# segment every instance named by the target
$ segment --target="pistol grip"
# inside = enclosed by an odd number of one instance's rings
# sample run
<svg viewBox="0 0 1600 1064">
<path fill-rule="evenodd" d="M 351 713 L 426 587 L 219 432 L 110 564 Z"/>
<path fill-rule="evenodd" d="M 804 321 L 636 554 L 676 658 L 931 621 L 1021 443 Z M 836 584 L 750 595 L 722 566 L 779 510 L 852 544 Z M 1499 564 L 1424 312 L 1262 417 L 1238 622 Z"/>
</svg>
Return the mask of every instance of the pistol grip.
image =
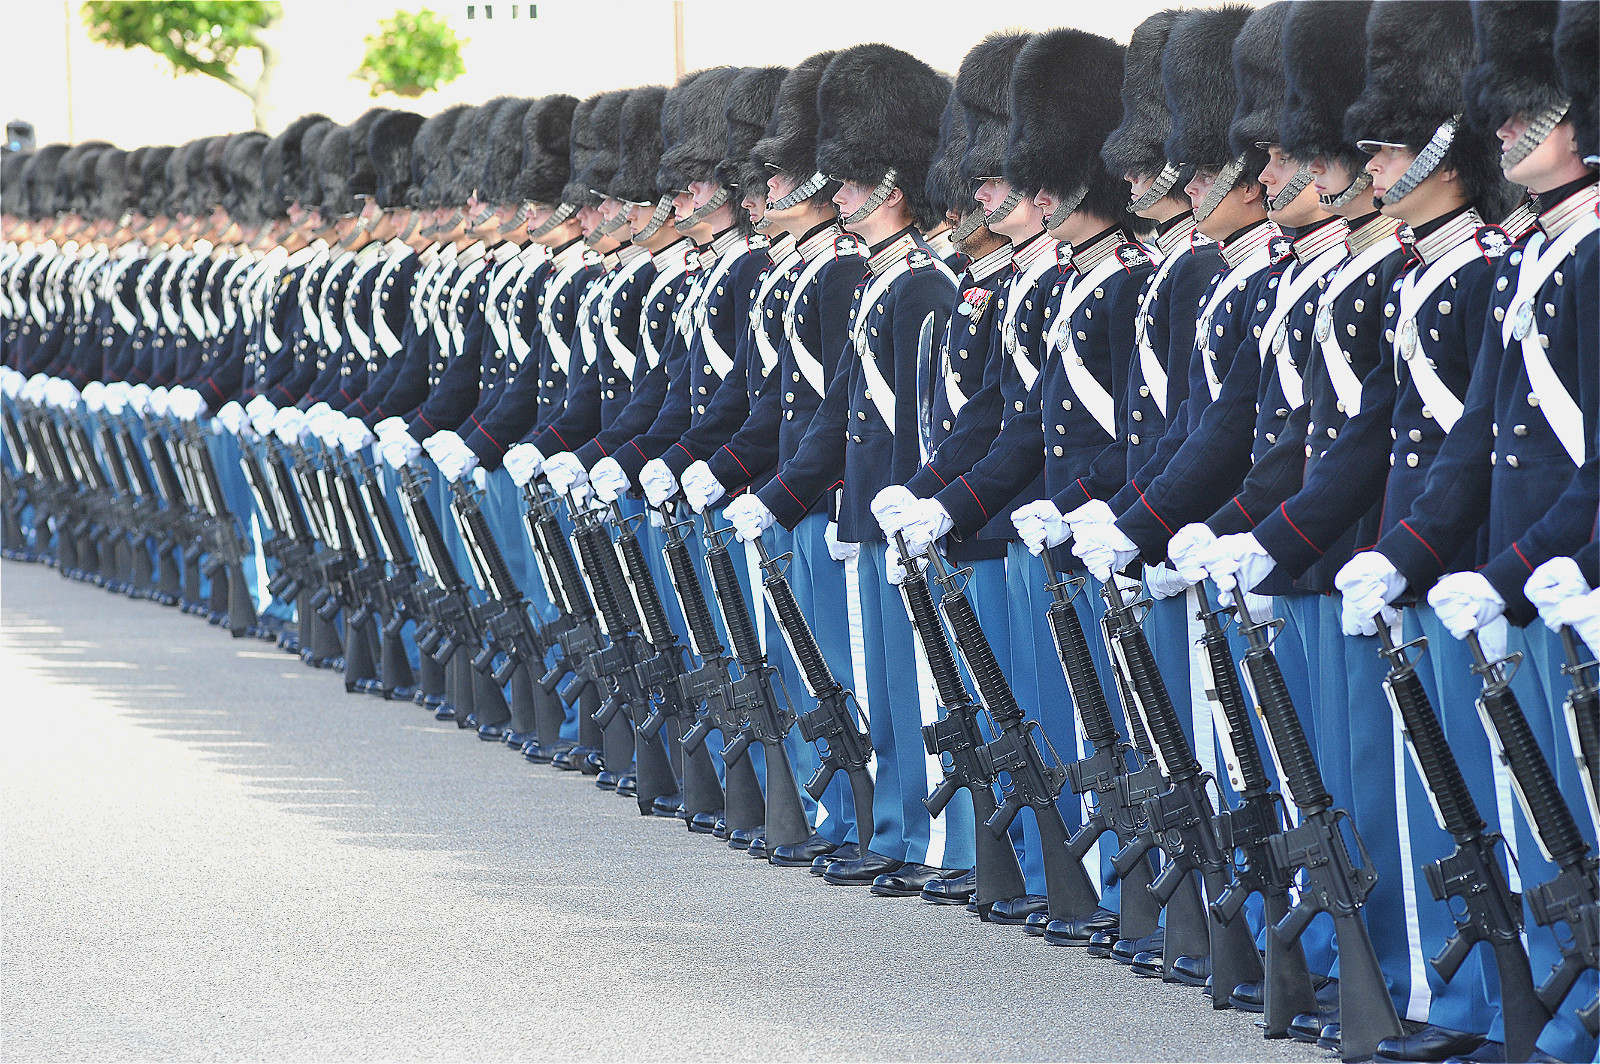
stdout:
<svg viewBox="0 0 1600 1064">
<path fill-rule="evenodd" d="M 961 788 L 962 784 L 956 777 L 947 775 L 930 794 L 922 800 L 931 817 L 939 817 L 949 802 Z"/>
<path fill-rule="evenodd" d="M 995 812 L 984 824 L 996 838 L 1004 837 L 1008 832 L 1012 822 L 1025 803 L 1021 796 L 1014 791 L 1007 795 L 997 808 Z"/>
</svg>

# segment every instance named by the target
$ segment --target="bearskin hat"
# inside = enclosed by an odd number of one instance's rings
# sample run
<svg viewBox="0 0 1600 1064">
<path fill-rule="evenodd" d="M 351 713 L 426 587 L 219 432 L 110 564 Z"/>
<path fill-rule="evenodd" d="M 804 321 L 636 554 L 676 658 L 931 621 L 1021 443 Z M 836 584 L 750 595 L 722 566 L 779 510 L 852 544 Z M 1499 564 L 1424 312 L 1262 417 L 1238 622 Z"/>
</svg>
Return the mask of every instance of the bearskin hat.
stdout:
<svg viewBox="0 0 1600 1064">
<path fill-rule="evenodd" d="M 925 188 L 929 167 L 938 148 L 941 119 L 951 91 L 948 79 L 914 56 L 885 44 L 866 44 L 839 51 L 824 73 L 818 88 L 819 127 L 817 169 L 830 176 L 876 187 L 892 169 L 917 225 L 930 229 L 943 219 L 928 198 Z"/>
<path fill-rule="evenodd" d="M 274 153 L 281 162 L 277 167 L 278 175 L 273 188 L 285 207 L 299 198 L 305 162 L 302 152 L 304 139 L 307 132 L 320 124 L 329 122 L 326 116 L 319 113 L 310 113 L 293 120 L 276 139 L 278 147 Z"/>
<path fill-rule="evenodd" d="M 593 190 L 603 190 L 608 186 L 617 166 L 620 137 L 621 114 L 628 95 L 627 90 L 617 90 L 592 97 L 587 108 L 580 106 L 574 118 L 571 136 L 571 173 L 561 195 L 561 202 L 575 207 L 598 206 L 600 199 Z"/>
<path fill-rule="evenodd" d="M 153 218 L 164 214 L 167 195 L 166 163 L 176 148 L 166 145 L 145 148 L 140 167 L 138 202 L 140 212 L 148 218 Z"/>
<path fill-rule="evenodd" d="M 1011 118 L 1013 71 L 1015 60 L 1032 35 L 1016 31 L 1001 31 L 987 35 L 966 54 L 958 71 L 954 91 L 965 127 L 965 147 L 959 163 L 959 174 L 963 181 L 972 181 L 1000 175 L 1005 161 Z"/>
<path fill-rule="evenodd" d="M 252 226 L 261 224 L 264 220 L 261 208 L 261 158 L 270 139 L 265 133 L 251 131 L 233 135 L 228 139 L 223 158 L 227 190 L 224 195 L 224 205 L 230 216 L 241 225 Z"/>
<path fill-rule="evenodd" d="M 731 92 L 741 72 L 739 68 L 727 66 L 706 69 L 689 74 L 670 90 L 664 108 L 663 134 L 664 146 L 659 184 L 672 189 L 686 189 L 691 182 L 713 179 L 718 164 L 726 154 L 728 137 L 726 110 Z"/>
<path fill-rule="evenodd" d="M 318 209 L 322 199 L 320 161 L 322 142 L 331 130 L 335 128 L 335 123 L 329 120 L 314 125 L 307 129 L 301 141 L 301 153 L 302 161 L 298 200 L 307 211 Z"/>
<path fill-rule="evenodd" d="M 804 180 L 816 172 L 816 155 L 818 122 L 817 89 L 823 74 L 837 52 L 827 51 L 809 57 L 788 72 L 779 89 L 772 117 L 763 136 L 752 149 L 752 156 L 764 166 Z"/>
<path fill-rule="evenodd" d="M 412 185 L 409 200 L 411 206 L 426 209 L 437 208 L 445 203 L 445 183 L 449 176 L 447 158 L 449 141 L 457 124 L 470 109 L 467 105 L 454 105 L 427 118 L 418 129 L 411 147 Z"/>
<path fill-rule="evenodd" d="M 483 202 L 509 206 L 520 202 L 515 194 L 515 181 L 522 164 L 523 150 L 523 126 L 528 111 L 533 102 L 532 98 L 511 98 L 497 111 L 489 132 L 489 153 L 487 167 L 483 177 L 479 197 Z"/>
<path fill-rule="evenodd" d="M 55 143 L 46 145 L 36 150 L 25 165 L 23 178 L 28 216 L 35 219 L 49 218 L 57 212 L 55 189 L 56 176 L 62 159 L 69 150 L 69 145 Z M 166 186 L 164 180 L 160 190 L 164 198 Z"/>
<path fill-rule="evenodd" d="M 96 155 L 94 181 L 95 199 L 90 208 L 97 217 L 108 220 L 118 220 L 129 208 L 129 190 L 126 177 L 126 169 L 129 152 L 111 146 Z"/>
<path fill-rule="evenodd" d="M 1127 202 L 1127 183 L 1107 170 L 1099 156 L 1107 138 L 1122 121 L 1121 89 L 1124 78 L 1124 47 L 1107 38 L 1069 27 L 1035 35 L 1019 54 L 1012 74 L 1012 116 L 1003 170 L 1008 182 L 1026 192 L 1043 190 L 1065 199 L 1087 190 L 1078 209 L 1111 221 L 1125 217 Z"/>
<path fill-rule="evenodd" d="M 716 180 L 723 185 L 746 190 L 754 187 L 764 196 L 767 170 L 753 154 L 754 147 L 762 138 L 775 112 L 778 94 L 788 72 L 785 66 L 744 68 L 740 73 L 726 99 L 725 114 L 727 133 L 724 155 L 715 170 Z"/>
<path fill-rule="evenodd" d="M 408 206 L 413 186 L 413 144 L 425 120 L 422 115 L 407 111 L 388 111 L 374 121 L 367 140 L 367 151 L 375 173 L 375 197 L 379 206 L 387 209 Z"/>
<path fill-rule="evenodd" d="M 1306 160 L 1319 156 L 1341 158 L 1359 174 L 1366 159 L 1345 134 L 1344 115 L 1361 90 L 1365 79 L 1366 25 L 1371 0 L 1295 0 L 1283 30 L 1285 92 L 1284 111 L 1279 134 L 1279 144 L 1289 155 Z"/>
<path fill-rule="evenodd" d="M 0 212 L 20 218 L 29 216 L 25 187 L 24 172 L 35 151 L 31 149 L 23 149 L 14 153 L 8 152 L 0 157 L 4 160 L 0 167 Z"/>
<path fill-rule="evenodd" d="M 519 203 L 530 202 L 548 205 L 556 204 L 570 175 L 570 139 L 577 99 L 567 94 L 553 94 L 538 99 L 531 104 L 524 116 L 521 165 L 513 186 L 513 199 Z"/>
<path fill-rule="evenodd" d="M 349 188 L 350 145 L 351 141 L 350 126 L 334 126 L 323 137 L 319 147 L 317 165 L 321 195 L 320 208 L 323 218 L 328 221 L 355 213 L 356 205 Z"/>
<path fill-rule="evenodd" d="M 1239 100 L 1229 131 L 1229 149 L 1237 156 L 1261 144 L 1278 144 L 1286 92 L 1283 57 L 1283 30 L 1291 8 L 1290 0 L 1279 0 L 1255 11 L 1247 20 L 1234 41 L 1232 52 L 1234 78 Z"/>
<path fill-rule="evenodd" d="M 1554 46 L 1559 74 L 1564 93 L 1572 100 L 1566 119 L 1574 123 L 1578 153 L 1587 160 L 1600 154 L 1600 109 L 1596 106 L 1600 97 L 1600 22 L 1600 7 L 1590 0 L 1568 0 L 1560 5 L 1559 19 L 1554 35 Z"/>
<path fill-rule="evenodd" d="M 661 113 L 667 90 L 664 86 L 648 86 L 632 90 L 625 101 L 619 118 L 618 164 L 607 191 L 612 198 L 631 203 L 654 203 L 659 197 L 656 182 L 662 148 Z"/>
<path fill-rule="evenodd" d="M 595 108 L 604 94 L 596 94 L 579 102 L 574 109 L 569 132 L 567 161 L 569 169 L 558 198 L 559 202 L 575 207 L 583 204 L 587 199 L 587 189 L 580 187 L 579 178 L 595 145 L 589 137 L 589 125 Z"/>
<path fill-rule="evenodd" d="M 947 213 L 954 211 L 963 217 L 977 206 L 971 183 L 962 179 L 960 172 L 960 163 L 966 147 L 967 129 L 956 94 L 952 93 L 941 118 L 939 145 L 929 168 L 923 188 L 932 208 Z"/>
<path fill-rule="evenodd" d="M 1162 87 L 1161 60 L 1170 31 L 1180 12 L 1175 9 L 1166 9 L 1148 17 L 1135 28 L 1124 54 L 1124 78 L 1121 89 L 1122 121 L 1108 137 L 1101 151 L 1101 156 L 1108 170 L 1115 176 L 1159 174 L 1166 164 L 1164 144 L 1171 130 L 1171 122 Z"/>
<path fill-rule="evenodd" d="M 1237 158 L 1227 137 L 1240 98 L 1232 76 L 1232 45 L 1253 10 L 1245 5 L 1231 4 L 1215 8 L 1182 12 L 1172 26 L 1162 57 L 1162 82 L 1172 127 L 1164 146 L 1168 162 L 1218 169 Z"/>
<path fill-rule="evenodd" d="M 351 196 L 373 196 L 376 190 L 377 178 L 370 152 L 370 138 L 372 128 L 379 119 L 391 112 L 386 108 L 370 108 L 350 124 L 349 148 L 350 156 L 348 183 Z"/>
<path fill-rule="evenodd" d="M 1464 88 L 1466 117 L 1479 129 L 1495 130 L 1519 113 L 1531 117 L 1567 102 L 1556 65 L 1553 38 L 1560 7 L 1556 0 L 1497 0 L 1493 3 L 1477 0 L 1470 6 L 1479 61 L 1466 74 Z"/>
</svg>

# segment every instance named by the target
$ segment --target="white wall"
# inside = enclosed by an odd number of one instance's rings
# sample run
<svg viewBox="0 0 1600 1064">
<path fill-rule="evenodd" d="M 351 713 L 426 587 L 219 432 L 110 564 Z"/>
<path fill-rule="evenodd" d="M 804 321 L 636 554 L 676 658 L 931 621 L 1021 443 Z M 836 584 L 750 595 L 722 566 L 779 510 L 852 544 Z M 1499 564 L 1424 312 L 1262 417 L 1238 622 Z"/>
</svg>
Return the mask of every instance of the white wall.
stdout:
<svg viewBox="0 0 1600 1064">
<path fill-rule="evenodd" d="M 398 7 L 419 8 L 417 0 L 282 0 L 283 19 L 277 35 L 281 57 L 270 99 L 273 132 L 303 112 L 318 110 L 345 122 L 370 105 L 404 106 L 427 114 L 453 102 L 479 102 L 499 94 L 534 96 L 562 90 L 582 97 L 601 90 L 674 80 L 673 9 L 669 0 L 540 0 L 537 19 L 509 19 L 510 4 L 494 3 L 494 20 L 485 20 L 481 2 L 472 21 L 458 0 L 433 5 L 469 43 L 463 53 L 468 72 L 442 90 L 414 100 L 369 96 L 365 84 L 352 78 L 364 51 L 363 38 Z M 89 41 L 75 1 L 0 0 L 0 25 L 8 44 L 0 70 L 0 119 L 25 118 L 36 125 L 39 143 L 70 138 L 77 140 L 101 138 L 129 147 L 145 143 L 173 143 L 203 135 L 250 128 L 250 101 L 213 79 L 198 75 L 173 76 L 165 61 L 145 50 L 112 50 Z M 1066 23 L 1124 41 L 1135 24 L 1162 5 L 1152 0 L 1112 3 L 981 0 L 976 4 L 890 0 L 769 1 L 761 5 L 720 0 L 685 0 L 685 55 L 687 66 L 792 64 L 815 52 L 874 40 L 894 44 L 953 74 L 966 50 L 989 30 L 1012 27 L 1043 30 Z"/>
</svg>

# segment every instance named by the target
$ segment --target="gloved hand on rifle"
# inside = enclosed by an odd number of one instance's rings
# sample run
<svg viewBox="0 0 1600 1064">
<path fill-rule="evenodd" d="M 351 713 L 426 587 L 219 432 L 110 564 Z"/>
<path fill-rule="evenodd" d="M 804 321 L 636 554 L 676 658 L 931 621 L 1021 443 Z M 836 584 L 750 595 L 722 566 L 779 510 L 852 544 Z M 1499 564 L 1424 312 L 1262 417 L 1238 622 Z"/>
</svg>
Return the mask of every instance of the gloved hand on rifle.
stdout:
<svg viewBox="0 0 1600 1064">
<path fill-rule="evenodd" d="M 1571 596 L 1553 604 L 1546 609 L 1541 609 L 1541 616 L 1549 627 L 1558 631 L 1563 627 L 1570 627 L 1589 649 L 1600 646 L 1600 588 Z"/>
<path fill-rule="evenodd" d="M 331 409 L 315 417 L 308 419 L 308 423 L 313 433 L 328 447 L 332 449 L 337 447 L 339 434 L 347 419 L 341 412 Z"/>
<path fill-rule="evenodd" d="M 104 393 L 105 387 L 103 383 L 98 381 L 92 381 L 85 385 L 82 391 L 82 398 L 85 405 L 92 412 L 100 412 L 104 407 Z"/>
<path fill-rule="evenodd" d="M 825 542 L 831 559 L 840 562 L 844 562 L 859 556 L 860 548 L 859 543 L 847 542 L 841 542 L 838 537 L 838 526 L 836 522 L 829 521 L 825 528 Z"/>
<path fill-rule="evenodd" d="M 422 453 L 422 446 L 406 432 L 392 433 L 380 441 L 380 453 L 385 462 L 393 469 L 400 470 L 417 459 Z"/>
<path fill-rule="evenodd" d="M 136 413 L 142 416 L 150 412 L 150 398 L 152 391 L 148 385 L 141 383 L 132 387 L 129 392 L 129 401 Z"/>
<path fill-rule="evenodd" d="M 197 420 L 200 413 L 204 408 L 203 398 L 195 391 L 182 386 L 171 389 L 168 396 L 168 407 L 171 415 L 181 420 L 190 421 Z"/>
<path fill-rule="evenodd" d="M 1145 566 L 1143 574 L 1145 587 L 1153 599 L 1166 599 L 1183 594 L 1194 584 L 1169 565 L 1158 563 Z"/>
<path fill-rule="evenodd" d="M 339 431 L 339 443 L 346 452 L 353 456 L 374 442 L 375 437 L 360 418 L 349 417 Z"/>
<path fill-rule="evenodd" d="M 27 381 L 20 372 L 10 367 L 0 367 L 0 390 L 6 397 L 15 399 L 20 393 L 22 388 Z"/>
<path fill-rule="evenodd" d="M 1224 605 L 1231 605 L 1233 601 L 1232 593 L 1236 587 L 1245 592 L 1253 591 L 1276 567 L 1276 563 L 1252 533 L 1237 533 L 1220 537 L 1216 542 L 1216 552 L 1208 567 L 1208 573 L 1219 589 L 1219 601 Z"/>
<path fill-rule="evenodd" d="M 245 406 L 245 412 L 249 417 L 253 429 L 259 436 L 266 436 L 270 431 L 272 421 L 276 414 L 276 406 L 262 395 L 256 395 Z"/>
<path fill-rule="evenodd" d="M 1113 572 L 1121 572 L 1138 557 L 1138 547 L 1112 522 L 1085 522 L 1073 526 L 1073 552 L 1096 579 L 1105 582 Z"/>
<path fill-rule="evenodd" d="M 80 394 L 77 388 L 69 381 L 59 378 L 52 378 L 52 387 L 49 393 L 50 404 L 62 410 L 71 410 L 80 400 Z"/>
<path fill-rule="evenodd" d="M 1429 592 L 1427 599 L 1440 621 L 1455 638 L 1464 639 L 1469 632 L 1479 630 L 1504 615 L 1506 604 L 1503 598 L 1488 580 L 1479 572 L 1457 572 L 1444 575 Z"/>
<path fill-rule="evenodd" d="M 735 530 L 737 536 L 743 542 L 749 543 L 759 539 L 763 531 L 774 524 L 776 518 L 754 493 L 748 492 L 739 496 L 729 503 L 724 512 L 724 517 Z"/>
<path fill-rule="evenodd" d="M 305 414 L 294 407 L 287 407 L 279 410 L 274 418 L 271 431 L 276 435 L 286 444 L 293 445 L 298 443 L 300 434 L 305 424 Z"/>
<path fill-rule="evenodd" d="M 506 453 L 503 459 L 503 465 L 515 485 L 519 488 L 523 487 L 537 475 L 544 463 L 544 457 L 537 447 L 531 444 L 519 443 L 511 447 Z"/>
<path fill-rule="evenodd" d="M 236 401 L 230 401 L 222 406 L 216 413 L 215 418 L 226 430 L 236 435 L 241 432 L 248 419 L 245 409 Z"/>
<path fill-rule="evenodd" d="M 1070 537 L 1070 528 L 1065 517 L 1052 501 L 1041 499 L 1019 506 L 1013 511 L 1011 519 L 1020 537 L 1033 555 L 1040 556 L 1046 548 L 1058 546 Z"/>
<path fill-rule="evenodd" d="M 582 487 L 587 494 L 588 472 L 577 457 L 569 451 L 550 456 L 543 464 L 543 470 L 553 490 L 559 495 L 564 496 Z"/>
<path fill-rule="evenodd" d="M 125 385 L 121 390 L 114 387 L 107 387 L 103 395 L 104 408 L 107 414 L 113 417 L 120 417 L 126 408 L 128 397 L 128 391 Z"/>
<path fill-rule="evenodd" d="M 640 486 L 652 507 L 658 507 L 670 499 L 677 493 L 679 485 L 675 476 L 665 462 L 658 458 L 649 461 L 642 468 L 639 476 Z"/>
<path fill-rule="evenodd" d="M 953 519 L 941 504 L 931 499 L 921 499 L 907 509 L 901 530 L 908 550 L 915 554 L 920 554 L 926 550 L 953 527 Z"/>
<path fill-rule="evenodd" d="M 1578 564 L 1570 557 L 1552 558 L 1538 566 L 1525 582 L 1524 593 L 1532 605 L 1539 610 L 1542 619 L 1552 631 L 1559 631 L 1565 622 L 1555 623 L 1551 620 L 1552 614 L 1559 605 L 1569 599 L 1587 594 L 1591 590 Z"/>
<path fill-rule="evenodd" d="M 406 420 L 397 416 L 390 416 L 379 421 L 374 427 L 374 431 L 379 441 L 383 441 L 393 434 L 399 432 L 405 432 L 409 429 Z"/>
<path fill-rule="evenodd" d="M 1341 625 L 1345 634 L 1375 636 L 1377 631 L 1377 618 L 1381 612 L 1384 623 L 1391 623 L 1399 614 L 1389 606 L 1405 589 L 1408 583 L 1387 557 L 1376 551 L 1364 551 L 1351 558 L 1335 576 L 1335 586 L 1343 595 Z"/>
<path fill-rule="evenodd" d="M 1116 516 L 1107 503 L 1101 500 L 1091 500 L 1062 515 L 1071 533 L 1075 535 L 1078 527 L 1085 524 L 1106 523 L 1115 523 Z"/>
<path fill-rule="evenodd" d="M 597 461 L 589 472 L 589 481 L 597 499 L 606 504 L 613 502 L 629 489 L 630 482 L 627 475 L 616 460 L 608 456 Z"/>
<path fill-rule="evenodd" d="M 892 541 L 894 534 L 904 528 L 909 515 L 920 500 L 908 489 L 902 485 L 891 485 L 881 490 L 873 499 L 870 508 L 886 537 Z"/>
<path fill-rule="evenodd" d="M 1183 526 L 1169 541 L 1167 547 L 1168 563 L 1178 576 L 1186 580 L 1192 585 L 1207 578 L 1211 566 L 1218 558 L 1217 538 L 1210 528 L 1201 521 Z"/>
<path fill-rule="evenodd" d="M 682 487 L 685 498 L 692 510 L 699 513 L 725 496 L 727 490 L 704 461 L 696 461 L 685 469 L 682 480 Z"/>
<path fill-rule="evenodd" d="M 478 463 L 477 457 L 455 431 L 443 430 L 430 436 L 423 446 L 448 482 L 455 482 L 475 468 Z"/>
</svg>

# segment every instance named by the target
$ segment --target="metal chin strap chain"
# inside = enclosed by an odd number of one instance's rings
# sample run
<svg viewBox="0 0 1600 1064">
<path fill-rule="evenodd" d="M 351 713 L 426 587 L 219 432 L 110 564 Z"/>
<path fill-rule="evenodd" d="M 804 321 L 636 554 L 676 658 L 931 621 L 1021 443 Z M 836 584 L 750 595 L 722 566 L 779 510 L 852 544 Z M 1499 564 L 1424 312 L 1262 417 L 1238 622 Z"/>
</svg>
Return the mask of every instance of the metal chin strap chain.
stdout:
<svg viewBox="0 0 1600 1064">
<path fill-rule="evenodd" d="M 495 207 L 491 205 L 484 208 L 483 212 L 476 218 L 469 221 L 465 227 L 469 230 L 475 230 L 486 223 L 491 220 L 496 211 Z"/>
<path fill-rule="evenodd" d="M 605 220 L 589 234 L 583 238 L 586 246 L 593 247 L 622 227 L 627 222 L 626 211 L 619 211 L 617 214 Z"/>
<path fill-rule="evenodd" d="M 497 235 L 506 236 L 513 232 L 523 225 L 532 209 L 532 204 L 524 202 L 518 209 L 515 215 L 497 230 Z"/>
<path fill-rule="evenodd" d="M 1193 216 L 1196 223 L 1203 223 L 1236 185 L 1245 164 L 1245 157 L 1242 153 L 1238 158 L 1224 166 L 1220 172 L 1200 204 L 1194 209 Z"/>
<path fill-rule="evenodd" d="M 982 225 L 986 222 L 985 212 L 975 204 L 973 209 L 963 216 L 961 221 L 950 233 L 952 242 L 958 245 L 969 237 Z"/>
<path fill-rule="evenodd" d="M 847 226 L 861 223 L 883 204 L 895 189 L 898 173 L 896 169 L 890 168 L 872 193 L 857 211 L 842 219 L 843 224 Z"/>
<path fill-rule="evenodd" d="M 529 230 L 529 238 L 537 239 L 546 235 L 563 223 L 575 213 L 577 208 L 573 205 L 562 202 L 556 207 L 549 218 L 538 226 Z"/>
<path fill-rule="evenodd" d="M 998 206 L 992 211 L 986 212 L 985 223 L 991 226 L 1007 218 L 1021 201 L 1022 197 L 1020 190 L 1012 188 Z"/>
<path fill-rule="evenodd" d="M 1064 199 L 1060 203 L 1044 221 L 1046 232 L 1061 226 L 1080 205 L 1087 195 L 1089 188 L 1085 185 Z"/>
<path fill-rule="evenodd" d="M 464 211 L 457 209 L 452 212 L 450 217 L 443 222 L 428 227 L 419 234 L 425 237 L 430 237 L 442 232 L 448 231 L 455 228 L 464 218 Z"/>
<path fill-rule="evenodd" d="M 752 223 L 754 231 L 758 233 L 765 232 L 771 225 L 772 219 L 764 214 L 759 219 Z"/>
<path fill-rule="evenodd" d="M 1533 118 L 1529 125 L 1503 154 L 1500 161 L 1502 170 L 1507 172 L 1526 159 L 1548 136 L 1564 118 L 1570 106 L 1570 100 L 1548 108 Z"/>
<path fill-rule="evenodd" d="M 1323 207 L 1331 209 L 1342 208 L 1372 186 L 1372 175 L 1363 172 L 1344 191 L 1330 195 L 1319 194 L 1319 201 Z"/>
<path fill-rule="evenodd" d="M 1148 209 L 1169 193 L 1180 175 L 1180 169 L 1172 163 L 1167 163 L 1148 190 L 1130 202 L 1128 209 L 1132 214 Z"/>
<path fill-rule="evenodd" d="M 725 186 L 720 186 L 717 190 L 705 204 L 694 210 L 685 218 L 674 223 L 676 228 L 681 232 L 696 227 L 717 210 L 728 200 L 731 191 Z"/>
<path fill-rule="evenodd" d="M 1433 135 L 1402 176 L 1381 198 L 1382 205 L 1393 205 L 1409 194 L 1438 167 L 1452 143 L 1458 127 L 1459 116 L 1452 116 L 1439 126 Z"/>
<path fill-rule="evenodd" d="M 636 244 L 654 237 L 670 216 L 674 197 L 670 195 L 663 195 L 657 202 L 652 215 L 644 229 L 633 236 L 633 240 Z"/>
<path fill-rule="evenodd" d="M 818 171 L 790 192 L 777 200 L 768 202 L 767 209 L 771 211 L 781 211 L 790 209 L 807 200 L 821 190 L 827 182 L 826 175 Z"/>
<path fill-rule="evenodd" d="M 398 239 L 402 242 L 406 242 L 410 240 L 418 222 L 418 215 L 415 209 L 409 211 L 409 215 L 403 232 L 399 234 Z"/>
<path fill-rule="evenodd" d="M 342 249 L 348 249 L 363 235 L 371 228 L 371 220 L 363 215 L 358 217 L 356 228 L 347 236 L 337 241 L 337 246 Z"/>
<path fill-rule="evenodd" d="M 1286 208 L 1311 184 L 1312 176 L 1306 164 L 1302 163 L 1293 178 L 1275 195 L 1269 198 L 1268 203 L 1269 210 L 1276 211 Z"/>
</svg>

